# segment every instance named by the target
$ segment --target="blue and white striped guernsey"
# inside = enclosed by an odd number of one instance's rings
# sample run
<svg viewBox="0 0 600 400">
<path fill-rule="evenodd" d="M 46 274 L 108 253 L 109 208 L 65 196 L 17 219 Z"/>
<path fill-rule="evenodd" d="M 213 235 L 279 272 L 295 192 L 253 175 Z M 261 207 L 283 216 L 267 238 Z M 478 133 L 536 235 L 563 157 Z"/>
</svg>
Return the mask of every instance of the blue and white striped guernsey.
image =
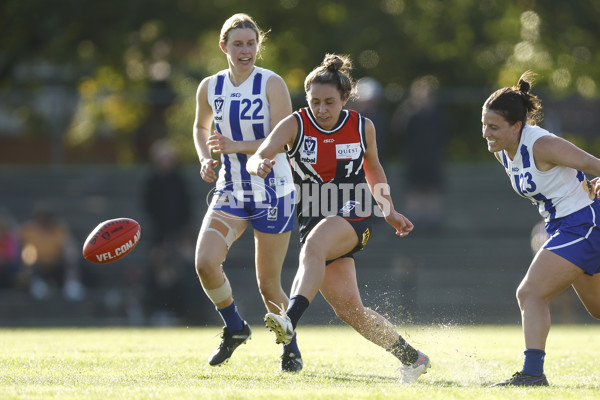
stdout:
<svg viewBox="0 0 600 400">
<path fill-rule="evenodd" d="M 541 137 L 553 134 L 539 127 L 526 124 L 523 129 L 517 153 L 512 161 L 504 150 L 499 154 L 506 171 L 510 178 L 513 189 L 520 195 L 531 200 L 536 205 L 541 216 L 548 222 L 571 214 L 587 206 L 593 202 L 594 196 L 590 193 L 584 172 L 562 166 L 556 166 L 547 171 L 538 171 L 533 156 L 533 145 Z"/>
<path fill-rule="evenodd" d="M 208 101 L 213 111 L 213 116 L 216 130 L 225 137 L 237 141 L 259 140 L 266 137 L 271 132 L 270 119 L 270 108 L 266 94 L 266 85 L 268 80 L 274 73 L 269 70 L 255 66 L 250 76 L 239 86 L 234 86 L 229 77 L 228 70 L 224 70 L 210 77 L 208 85 Z M 249 174 L 246 169 L 246 162 L 250 155 L 240 153 L 220 155 L 222 164 L 215 189 L 233 188 L 233 195 L 241 201 L 252 193 L 254 201 L 265 201 L 265 187 L 269 188 L 270 193 L 275 192 L 277 197 L 281 197 L 290 193 L 294 190 L 291 168 L 285 153 L 280 153 L 275 156 L 276 164 L 270 174 L 264 179 Z"/>
</svg>

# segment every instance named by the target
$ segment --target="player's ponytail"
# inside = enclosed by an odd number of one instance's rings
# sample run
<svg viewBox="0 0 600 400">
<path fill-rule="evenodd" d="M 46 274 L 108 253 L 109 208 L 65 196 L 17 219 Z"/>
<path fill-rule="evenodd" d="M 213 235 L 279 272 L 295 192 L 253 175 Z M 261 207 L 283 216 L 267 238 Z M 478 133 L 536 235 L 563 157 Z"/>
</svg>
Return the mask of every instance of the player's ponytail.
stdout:
<svg viewBox="0 0 600 400">
<path fill-rule="evenodd" d="M 507 121 L 512 125 L 519 121 L 533 125 L 540 122 L 542 118 L 541 108 L 542 110 L 541 100 L 536 96 L 531 94 L 530 92 L 535 74 L 531 71 L 527 71 L 520 76 L 516 86 L 503 88 L 496 91 L 487 99 L 483 106 L 483 110 L 490 110 L 498 113 L 504 116 Z"/>
</svg>

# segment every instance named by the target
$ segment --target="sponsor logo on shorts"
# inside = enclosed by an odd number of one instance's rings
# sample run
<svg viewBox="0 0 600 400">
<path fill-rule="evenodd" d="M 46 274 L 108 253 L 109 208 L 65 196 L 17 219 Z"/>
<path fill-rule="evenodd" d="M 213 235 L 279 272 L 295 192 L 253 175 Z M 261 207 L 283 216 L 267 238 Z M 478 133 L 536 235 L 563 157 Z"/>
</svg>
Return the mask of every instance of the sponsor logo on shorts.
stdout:
<svg viewBox="0 0 600 400">
<path fill-rule="evenodd" d="M 357 201 L 347 201 L 344 206 L 340 209 L 340 213 L 344 214 L 345 215 L 349 214 L 354 210 L 356 209 L 357 205 L 360 205 L 361 203 Z"/>
<path fill-rule="evenodd" d="M 370 237 L 370 231 L 368 227 L 363 233 L 362 235 L 361 246 L 364 247 L 367 243 Z"/>
<path fill-rule="evenodd" d="M 269 186 L 274 187 L 279 186 L 283 186 L 287 184 L 288 182 L 286 178 L 287 177 L 277 177 L 273 178 L 269 178 Z"/>
<path fill-rule="evenodd" d="M 272 221 L 277 220 L 278 212 L 277 213 L 278 208 L 276 207 L 269 207 L 268 209 L 267 220 Z"/>
</svg>

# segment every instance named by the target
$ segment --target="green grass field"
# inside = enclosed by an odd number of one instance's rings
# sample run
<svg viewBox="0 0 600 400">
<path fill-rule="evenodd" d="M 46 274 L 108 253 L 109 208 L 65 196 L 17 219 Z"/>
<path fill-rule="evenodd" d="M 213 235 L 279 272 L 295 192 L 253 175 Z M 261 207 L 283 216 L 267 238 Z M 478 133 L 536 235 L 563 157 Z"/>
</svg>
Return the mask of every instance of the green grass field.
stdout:
<svg viewBox="0 0 600 400">
<path fill-rule="evenodd" d="M 411 344 L 427 353 L 432 361 L 432 370 L 413 385 L 399 385 L 396 381 L 397 360 L 386 352 L 367 341 L 349 328 L 340 326 L 301 327 L 298 332 L 305 368 L 299 375 L 278 373 L 280 346 L 275 344 L 272 333 L 255 324 L 252 339 L 238 349 L 227 365 L 215 368 L 207 365 L 207 357 L 218 344 L 220 328 L 171 328 L 123 329 L 119 328 L 25 329 L 0 329 L 0 398 L 5 399 L 202 399 L 420 399 L 581 399 L 600 398 L 600 325 L 580 326 L 556 326 L 552 328 L 548 344 L 545 370 L 551 385 L 547 388 L 488 388 L 489 384 L 506 379 L 521 367 L 523 345 L 519 326 L 418 326 L 402 327 L 398 330 Z"/>
</svg>

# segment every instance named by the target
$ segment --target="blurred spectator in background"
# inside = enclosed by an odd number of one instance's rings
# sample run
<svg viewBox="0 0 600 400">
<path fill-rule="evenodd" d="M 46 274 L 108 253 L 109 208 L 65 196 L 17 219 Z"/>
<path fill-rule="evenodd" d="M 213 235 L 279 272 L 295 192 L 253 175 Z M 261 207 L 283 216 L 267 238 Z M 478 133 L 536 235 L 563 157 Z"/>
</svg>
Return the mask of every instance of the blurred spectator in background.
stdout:
<svg viewBox="0 0 600 400">
<path fill-rule="evenodd" d="M 183 278 L 182 258 L 170 253 L 163 246 L 155 246 L 151 252 L 151 269 L 146 287 L 148 289 L 145 294 L 145 307 L 151 324 L 155 326 L 170 326 L 179 324 L 183 315 L 186 305 L 186 289 Z"/>
<path fill-rule="evenodd" d="M 18 232 L 14 220 L 7 210 L 0 208 L 0 289 L 14 288 L 18 287 L 18 279 L 21 265 L 20 242 Z"/>
<path fill-rule="evenodd" d="M 152 237 L 150 267 L 145 277 L 145 288 L 144 301 L 145 309 L 153 325 L 174 325 L 178 323 L 184 308 L 183 264 L 193 262 L 195 242 L 187 237 L 195 239 L 196 231 L 189 229 L 192 217 L 191 198 L 186 181 L 179 168 L 177 156 L 171 144 L 165 139 L 159 139 L 153 143 L 150 149 L 150 156 L 152 163 L 152 171 L 144 183 L 143 194 L 144 209 L 152 222 Z"/>
<path fill-rule="evenodd" d="M 61 290 L 65 299 L 75 301 L 82 300 L 85 296 L 85 289 L 81 281 L 81 271 L 79 263 L 80 255 L 79 250 L 66 223 L 58 218 L 52 209 L 47 204 L 39 204 L 34 207 L 32 219 L 24 223 L 21 228 L 20 235 L 23 249 L 22 253 L 23 263 L 29 267 L 28 279 L 30 292 L 35 299 L 44 299 L 55 290 Z"/>
<path fill-rule="evenodd" d="M 388 144 L 390 120 L 389 115 L 382 103 L 383 95 L 383 89 L 380 83 L 375 79 L 371 77 L 364 77 L 357 82 L 356 87 L 358 97 L 349 104 L 347 108 L 352 108 L 371 120 L 374 124 L 377 131 L 377 141 L 378 151 L 381 161 L 390 155 L 388 149 Z"/>
<path fill-rule="evenodd" d="M 410 90 L 410 98 L 399 109 L 394 117 L 395 127 L 402 131 L 405 152 L 406 172 L 406 182 L 407 186 L 404 209 L 405 213 L 415 225 L 415 232 L 435 232 L 442 228 L 443 222 L 443 206 L 444 174 L 443 169 L 444 151 L 449 135 L 449 123 L 443 110 L 439 107 L 437 94 L 438 82 L 436 78 L 428 75 L 415 80 L 412 84 Z"/>
<path fill-rule="evenodd" d="M 190 196 L 187 184 L 179 168 L 177 157 L 172 145 L 165 139 L 159 139 L 153 143 L 150 149 L 150 155 L 153 169 L 144 184 L 143 193 L 143 205 L 144 209 L 152 221 L 152 245 L 160 245 L 177 243 L 185 233 L 192 216 Z"/>
</svg>

